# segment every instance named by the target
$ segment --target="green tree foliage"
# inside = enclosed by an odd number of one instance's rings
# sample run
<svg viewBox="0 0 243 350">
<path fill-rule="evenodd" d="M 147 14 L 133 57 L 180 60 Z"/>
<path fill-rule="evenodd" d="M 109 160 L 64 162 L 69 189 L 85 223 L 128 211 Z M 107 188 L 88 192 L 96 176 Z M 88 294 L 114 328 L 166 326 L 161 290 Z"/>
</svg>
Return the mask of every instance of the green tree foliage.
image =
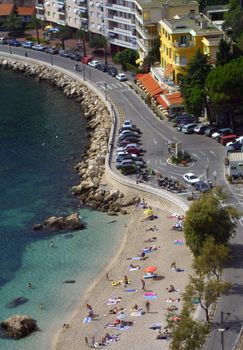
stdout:
<svg viewBox="0 0 243 350">
<path fill-rule="evenodd" d="M 229 283 L 216 280 L 212 280 L 206 281 L 204 277 L 200 276 L 194 277 L 190 276 L 190 283 L 186 290 L 187 296 L 186 298 L 187 302 L 192 302 L 193 299 L 197 298 L 201 307 L 205 312 L 206 321 L 208 322 L 210 321 L 209 314 L 209 310 L 211 306 L 217 301 L 218 297 L 224 293 L 228 289 L 232 286 Z"/>
<path fill-rule="evenodd" d="M 86 56 L 86 34 L 85 29 L 84 31 L 81 27 L 77 32 L 77 38 L 80 40 L 82 40 L 83 46 L 83 55 Z"/>
<path fill-rule="evenodd" d="M 193 263 L 193 267 L 197 274 L 203 277 L 212 273 L 217 279 L 217 281 L 220 281 L 224 264 L 229 260 L 230 256 L 230 252 L 229 247 L 223 244 L 216 244 L 214 238 L 210 236 L 205 241 L 200 255 L 195 258 Z"/>
<path fill-rule="evenodd" d="M 28 28 L 33 29 L 37 30 L 36 31 L 36 36 L 38 44 L 40 43 L 39 33 L 39 29 L 43 27 L 43 21 L 39 19 L 34 15 L 33 17 L 32 15 L 28 24 Z"/>
<path fill-rule="evenodd" d="M 231 219 L 237 217 L 238 213 L 233 211 L 229 213 L 229 208 L 221 206 L 219 199 L 212 193 L 207 193 L 200 197 L 200 199 L 192 204 L 186 215 L 184 231 L 186 240 L 186 243 L 189 247 L 194 255 L 197 256 L 201 253 L 203 245 L 208 237 L 214 237 L 215 243 L 226 244 L 229 240 L 232 235 L 235 231 L 236 226 Z"/>
<path fill-rule="evenodd" d="M 207 335 L 209 331 L 209 325 L 193 320 L 190 315 L 187 308 L 184 307 L 180 315 L 180 319 L 179 323 L 170 321 L 168 323 L 168 328 L 171 330 L 172 336 L 170 347 L 171 350 L 193 350 L 200 349 L 204 343 Z"/>
<path fill-rule="evenodd" d="M 156 39 L 152 48 L 148 53 L 148 55 L 144 58 L 143 65 L 144 70 L 149 70 L 150 67 L 154 62 L 159 61 L 160 61 L 160 40 L 158 39 Z"/>
<path fill-rule="evenodd" d="M 102 35 L 94 35 L 90 40 L 90 42 L 89 43 L 91 48 L 97 49 L 101 48 L 104 49 L 105 60 L 105 64 L 107 64 L 108 51 L 108 47 L 109 39 L 106 37 Z"/>
<path fill-rule="evenodd" d="M 208 63 L 208 56 L 204 55 L 198 50 L 193 58 L 189 63 L 188 71 L 186 75 L 182 79 L 181 86 L 181 90 L 185 103 L 186 109 L 188 113 L 193 114 L 197 117 L 200 117 L 203 109 L 206 105 L 206 96 L 205 85 L 207 76 L 213 67 Z"/>
<path fill-rule="evenodd" d="M 13 13 L 8 16 L 4 22 L 4 27 L 11 33 L 14 38 L 16 38 L 16 36 L 19 30 L 22 26 L 22 19 L 17 14 Z"/>
<path fill-rule="evenodd" d="M 240 5 L 240 1 L 236 0 L 230 0 L 229 5 L 229 11 L 225 13 L 225 20 L 223 26 L 223 27 L 228 33 L 234 41 L 238 40 L 242 34 L 243 30 L 243 10 Z"/>
<path fill-rule="evenodd" d="M 70 27 L 66 25 L 64 26 L 60 26 L 58 27 L 59 31 L 57 35 L 58 35 L 58 36 L 61 41 L 62 49 L 65 49 L 65 40 L 69 39 L 71 37 L 72 31 Z"/>
<path fill-rule="evenodd" d="M 122 65 L 122 69 L 125 70 L 126 70 L 127 66 L 127 63 L 131 64 L 135 66 L 136 64 L 135 62 L 138 57 L 138 54 L 136 50 L 130 49 L 125 49 L 121 51 L 116 53 L 113 57 L 114 62 Z"/>
<path fill-rule="evenodd" d="M 239 57 L 241 58 L 231 60 L 229 63 L 222 66 L 217 66 L 214 70 L 210 72 L 207 78 L 206 86 L 207 94 L 213 107 L 217 111 L 221 111 L 224 113 L 228 112 L 232 114 L 233 112 L 238 106 L 243 104 L 243 93 L 242 95 L 243 87 L 243 57 Z"/>
<path fill-rule="evenodd" d="M 217 62 L 216 61 L 216 66 L 222 65 L 222 66 L 230 62 L 233 57 L 232 53 L 231 52 L 231 43 L 227 43 L 224 39 L 221 39 L 219 45 L 218 50 L 216 54 L 216 58 Z"/>
</svg>

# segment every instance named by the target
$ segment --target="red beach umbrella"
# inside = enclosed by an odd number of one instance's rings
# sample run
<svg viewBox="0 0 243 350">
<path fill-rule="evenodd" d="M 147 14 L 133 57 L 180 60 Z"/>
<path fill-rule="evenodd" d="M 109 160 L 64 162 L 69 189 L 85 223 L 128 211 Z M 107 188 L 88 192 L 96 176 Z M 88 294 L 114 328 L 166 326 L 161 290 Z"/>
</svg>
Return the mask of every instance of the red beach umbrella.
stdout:
<svg viewBox="0 0 243 350">
<path fill-rule="evenodd" d="M 148 266 L 147 269 L 146 267 L 144 271 L 147 272 L 151 272 L 152 273 L 156 271 L 157 269 L 157 267 L 155 266 Z"/>
</svg>

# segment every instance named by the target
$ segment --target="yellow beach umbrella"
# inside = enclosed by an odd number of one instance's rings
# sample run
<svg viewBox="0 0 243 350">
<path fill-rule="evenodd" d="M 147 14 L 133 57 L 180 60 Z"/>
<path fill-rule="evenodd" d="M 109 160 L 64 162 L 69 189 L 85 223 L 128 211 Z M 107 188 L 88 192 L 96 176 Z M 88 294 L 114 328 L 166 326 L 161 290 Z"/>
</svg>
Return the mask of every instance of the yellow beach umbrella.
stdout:
<svg viewBox="0 0 243 350">
<path fill-rule="evenodd" d="M 152 215 L 153 214 L 153 210 L 150 208 L 148 208 L 144 210 L 144 214 L 148 215 Z"/>
<path fill-rule="evenodd" d="M 51 26 L 53 25 L 47 25 L 44 29 L 46 30 L 54 28 Z"/>
</svg>

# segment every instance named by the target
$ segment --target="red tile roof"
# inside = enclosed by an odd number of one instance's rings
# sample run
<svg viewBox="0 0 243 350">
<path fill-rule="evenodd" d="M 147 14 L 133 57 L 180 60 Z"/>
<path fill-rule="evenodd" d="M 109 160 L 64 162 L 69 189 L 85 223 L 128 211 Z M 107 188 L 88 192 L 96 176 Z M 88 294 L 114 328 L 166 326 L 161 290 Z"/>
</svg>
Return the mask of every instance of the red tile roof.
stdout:
<svg viewBox="0 0 243 350">
<path fill-rule="evenodd" d="M 174 93 L 168 94 L 166 94 L 166 97 L 169 102 L 174 105 L 183 104 L 183 98 L 180 92 L 179 91 Z"/>
<path fill-rule="evenodd" d="M 145 73 L 147 74 L 138 74 L 136 75 L 136 79 L 139 80 L 150 95 L 151 97 L 156 95 L 164 91 L 164 90 L 153 77 L 152 77 L 150 73 Z"/>
<path fill-rule="evenodd" d="M 14 5 L 12 4 L 0 4 L 0 16 L 6 16 L 10 15 L 13 11 Z"/>
<path fill-rule="evenodd" d="M 157 101 L 159 105 L 161 105 L 166 109 L 168 109 L 169 106 L 167 104 L 164 100 L 162 96 L 160 95 L 159 94 L 156 98 Z"/>
<path fill-rule="evenodd" d="M 34 15 L 35 11 L 35 7 L 34 6 L 32 7 L 17 7 L 17 11 L 18 15 L 23 16 L 30 16 Z"/>
</svg>

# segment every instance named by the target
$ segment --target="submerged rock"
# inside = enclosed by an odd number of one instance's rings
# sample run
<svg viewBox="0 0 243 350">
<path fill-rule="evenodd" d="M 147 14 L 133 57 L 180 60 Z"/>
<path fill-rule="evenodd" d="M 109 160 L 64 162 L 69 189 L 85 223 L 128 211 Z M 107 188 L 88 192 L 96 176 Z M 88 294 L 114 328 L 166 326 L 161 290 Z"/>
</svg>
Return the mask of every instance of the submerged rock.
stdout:
<svg viewBox="0 0 243 350">
<path fill-rule="evenodd" d="M 6 320 L 1 322 L 1 326 L 7 336 L 19 339 L 27 336 L 33 332 L 38 330 L 37 323 L 37 321 L 25 315 L 13 315 Z"/>
<path fill-rule="evenodd" d="M 74 213 L 66 217 L 62 216 L 58 217 L 53 216 L 44 221 L 42 224 L 37 224 L 32 228 L 36 231 L 46 231 L 53 230 L 51 231 L 70 230 L 81 230 L 85 228 L 85 224 L 80 220 L 78 213 Z"/>
<path fill-rule="evenodd" d="M 74 280 L 67 280 L 62 283 L 69 284 L 73 284 L 77 282 Z"/>
<path fill-rule="evenodd" d="M 18 297 L 14 299 L 5 305 L 5 307 L 10 308 L 14 308 L 18 306 L 22 305 L 28 302 L 30 300 L 24 297 Z"/>
</svg>

